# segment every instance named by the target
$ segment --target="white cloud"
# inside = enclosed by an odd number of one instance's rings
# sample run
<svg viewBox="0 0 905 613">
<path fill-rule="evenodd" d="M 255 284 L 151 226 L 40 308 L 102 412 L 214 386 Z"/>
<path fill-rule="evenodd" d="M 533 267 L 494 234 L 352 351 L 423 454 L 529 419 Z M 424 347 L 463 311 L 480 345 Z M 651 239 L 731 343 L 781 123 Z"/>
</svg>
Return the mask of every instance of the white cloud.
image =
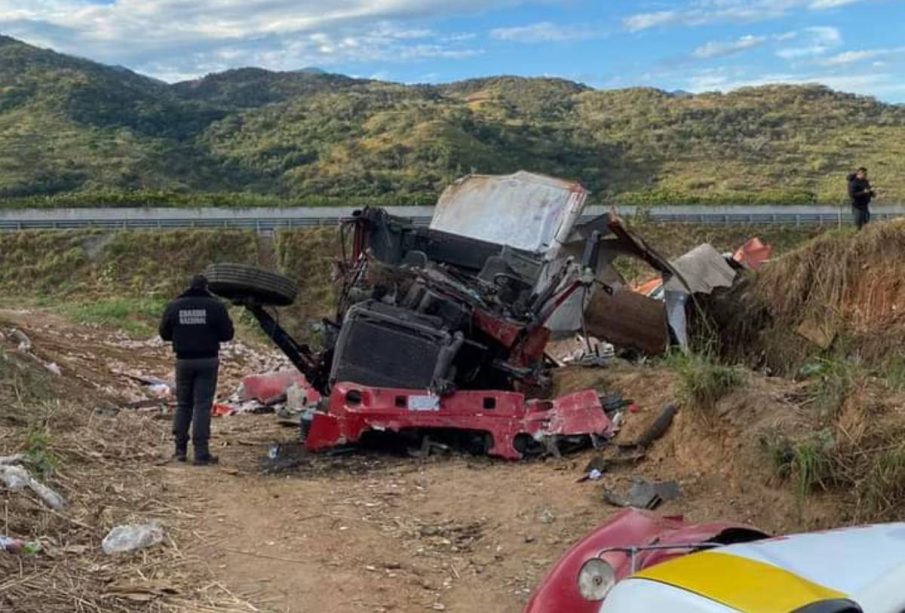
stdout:
<svg viewBox="0 0 905 613">
<path fill-rule="evenodd" d="M 680 25 L 687 26 L 697 26 L 722 22 L 753 22 L 782 17 L 797 9 L 822 10 L 865 0 L 692 0 L 685 9 L 640 13 L 635 14 L 623 19 L 623 28 L 634 32 L 657 27 Z"/>
<path fill-rule="evenodd" d="M 707 59 L 726 56 L 735 54 L 760 46 L 766 42 L 766 37 L 761 36 L 745 35 L 734 41 L 727 42 L 713 41 L 707 43 L 693 50 L 693 56 L 702 59 Z"/>
<path fill-rule="evenodd" d="M 536 0 L 458 0 L 454 4 L 443 0 L 237 0 L 113 0 L 100 4 L 95 0 L 0 0 L 0 31 L 33 43 L 111 63 L 122 64 L 164 78 L 201 74 L 208 71 L 253 64 L 275 69 L 295 69 L 303 66 L 374 61 L 409 61 L 424 58 L 462 59 L 482 52 L 473 46 L 473 33 L 439 35 L 423 27 L 424 20 L 531 2 Z"/>
<path fill-rule="evenodd" d="M 847 75 L 812 73 L 778 72 L 770 72 L 752 77 L 740 68 L 718 68 L 701 70 L 689 76 L 685 81 L 684 88 L 695 93 L 707 91 L 730 91 L 744 87 L 754 87 L 768 85 L 786 85 L 819 84 L 841 91 L 871 96 L 897 96 L 905 94 L 905 84 L 896 75 L 882 72 Z"/>
<path fill-rule="evenodd" d="M 809 8 L 819 10 L 840 7 L 858 2 L 860 0 L 814 0 L 809 4 Z"/>
<path fill-rule="evenodd" d="M 791 47 L 780 48 L 776 53 L 781 58 L 791 60 L 820 56 L 825 54 L 842 44 L 842 36 L 837 28 L 825 26 L 816 26 L 803 29 L 794 39 L 798 45 Z"/>
<path fill-rule="evenodd" d="M 670 25 L 681 22 L 685 16 L 684 13 L 676 11 L 658 11 L 660 12 L 642 13 L 630 16 L 624 20 L 624 26 L 631 31 L 638 31 L 654 27 L 666 25 Z"/>
<path fill-rule="evenodd" d="M 867 61 L 882 57 L 901 54 L 905 54 L 905 47 L 898 47 L 894 48 L 886 48 L 865 50 L 849 51 L 840 53 L 825 59 L 822 63 L 829 66 L 838 66 Z M 885 64 L 882 62 L 874 62 L 875 63 Z"/>
<path fill-rule="evenodd" d="M 532 25 L 492 29 L 490 33 L 491 37 L 500 40 L 527 43 L 558 42 L 572 41 L 589 39 L 603 34 L 585 26 L 555 24 L 550 22 L 541 22 Z"/>
</svg>

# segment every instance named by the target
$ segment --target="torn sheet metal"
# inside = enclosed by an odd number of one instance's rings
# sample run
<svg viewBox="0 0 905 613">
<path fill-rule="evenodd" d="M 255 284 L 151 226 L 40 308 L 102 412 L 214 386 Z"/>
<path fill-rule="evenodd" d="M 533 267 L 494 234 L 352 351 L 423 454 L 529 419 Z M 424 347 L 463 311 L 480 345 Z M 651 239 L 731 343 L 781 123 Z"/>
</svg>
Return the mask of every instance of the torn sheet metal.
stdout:
<svg viewBox="0 0 905 613">
<path fill-rule="evenodd" d="M 772 246 L 764 244 L 757 236 L 750 239 L 733 254 L 732 260 L 736 262 L 745 268 L 752 270 L 758 270 L 764 262 L 768 260 L 772 253 Z"/>
<path fill-rule="evenodd" d="M 377 388 L 338 382 L 330 395 L 327 410 L 315 412 L 305 437 L 305 448 L 315 453 L 338 445 L 356 443 L 367 431 L 440 430 L 453 429 L 490 434 L 488 455 L 509 459 L 521 459 L 526 446 L 517 440 L 524 436 L 535 442 L 549 436 L 594 435 L 604 437 L 610 435 L 612 426 L 601 405 L 596 391 L 588 390 L 564 396 L 551 401 L 527 400 L 521 393 L 497 391 L 459 391 L 447 396 L 435 396 L 421 390 Z"/>
<path fill-rule="evenodd" d="M 688 347 L 686 306 L 689 298 L 689 294 L 679 291 L 674 291 L 670 290 L 665 292 L 664 299 L 666 310 L 667 321 L 673 337 L 678 345 L 685 351 Z"/>
<path fill-rule="evenodd" d="M 678 276 L 671 277 L 665 284 L 666 292 L 673 291 L 695 294 L 709 294 L 718 287 L 730 287 L 736 277 L 736 273 L 721 254 L 707 242 L 695 248 L 671 262 L 673 268 L 678 272 Z"/>
<path fill-rule="evenodd" d="M 285 370 L 276 372 L 245 376 L 241 383 L 237 395 L 238 402 L 256 401 L 261 404 L 266 405 L 285 397 L 288 389 L 294 385 L 303 390 L 309 402 L 314 404 L 320 398 L 320 394 L 310 385 L 304 375 L 296 370 Z"/>
<path fill-rule="evenodd" d="M 602 237 L 599 243 L 599 256 L 594 276 L 599 285 L 607 286 L 617 292 L 625 285 L 625 281 L 615 268 L 613 264 L 617 257 L 622 256 L 638 258 L 645 262 L 663 275 L 676 275 L 670 263 L 640 238 L 629 231 L 615 214 L 611 212 L 593 219 L 573 229 L 566 243 L 559 253 L 559 259 L 564 260 L 569 257 L 580 261 L 587 240 L 595 231 L 601 233 Z M 582 323 L 582 314 L 590 308 L 597 290 L 593 286 L 587 291 L 577 292 L 556 310 L 545 325 L 556 338 L 562 338 L 580 330 Z"/>
<path fill-rule="evenodd" d="M 611 294 L 603 291 L 596 291 L 585 314 L 585 324 L 588 334 L 608 341 L 619 347 L 631 348 L 650 355 L 662 355 L 669 345 L 669 336 L 666 325 L 667 321 L 665 303 L 631 291 L 628 287 Z"/>
<path fill-rule="evenodd" d="M 472 238 L 537 253 L 555 251 L 566 241 L 582 211 L 588 192 L 580 184 L 522 171 L 503 176 L 471 175 L 458 180 L 443 191 L 436 205 L 430 229 Z"/>
</svg>

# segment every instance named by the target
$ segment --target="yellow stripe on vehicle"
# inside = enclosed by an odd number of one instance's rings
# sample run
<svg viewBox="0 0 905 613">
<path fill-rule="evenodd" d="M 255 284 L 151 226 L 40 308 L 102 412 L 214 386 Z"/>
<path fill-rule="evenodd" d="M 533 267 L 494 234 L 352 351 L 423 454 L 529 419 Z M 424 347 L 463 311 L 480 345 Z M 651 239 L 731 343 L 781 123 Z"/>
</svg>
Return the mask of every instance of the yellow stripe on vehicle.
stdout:
<svg viewBox="0 0 905 613">
<path fill-rule="evenodd" d="M 707 551 L 688 555 L 654 566 L 637 573 L 633 577 L 665 583 L 700 595 L 729 607 L 748 613 L 786 613 L 815 602 L 846 597 L 846 595 L 807 580 L 784 569 L 754 560 L 716 551 Z"/>
</svg>

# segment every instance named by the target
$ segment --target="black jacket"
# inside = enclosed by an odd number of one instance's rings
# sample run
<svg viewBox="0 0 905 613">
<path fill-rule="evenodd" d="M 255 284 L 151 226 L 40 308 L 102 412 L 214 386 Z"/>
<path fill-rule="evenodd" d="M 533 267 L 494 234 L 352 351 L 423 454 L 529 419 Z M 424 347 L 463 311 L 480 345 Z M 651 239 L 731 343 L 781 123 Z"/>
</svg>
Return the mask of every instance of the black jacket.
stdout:
<svg viewBox="0 0 905 613">
<path fill-rule="evenodd" d="M 859 179 L 855 173 L 848 176 L 848 193 L 853 207 L 866 210 L 873 196 L 873 193 L 868 179 Z"/>
<path fill-rule="evenodd" d="M 234 336 L 233 324 L 223 303 L 204 290 L 189 289 L 167 305 L 161 320 L 159 331 L 161 338 L 166 341 L 172 341 L 175 353 L 179 359 L 209 358 L 218 356 L 220 343 L 232 340 Z"/>
</svg>

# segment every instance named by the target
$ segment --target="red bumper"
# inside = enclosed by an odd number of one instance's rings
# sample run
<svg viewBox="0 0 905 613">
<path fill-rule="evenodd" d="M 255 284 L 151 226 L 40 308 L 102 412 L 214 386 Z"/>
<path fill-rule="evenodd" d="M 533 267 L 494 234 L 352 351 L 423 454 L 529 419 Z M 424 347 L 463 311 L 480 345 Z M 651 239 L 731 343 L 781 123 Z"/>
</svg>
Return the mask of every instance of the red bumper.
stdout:
<svg viewBox="0 0 905 613">
<path fill-rule="evenodd" d="M 563 396 L 551 401 L 527 400 L 521 393 L 496 391 L 460 391 L 444 397 L 431 396 L 422 390 L 374 388 L 347 383 L 334 385 L 326 412 L 315 413 L 306 437 L 305 446 L 309 451 L 318 452 L 338 445 L 354 443 L 368 430 L 396 432 L 409 429 L 455 429 L 488 433 L 493 439 L 488 455 L 509 459 L 519 459 L 523 456 L 516 448 L 516 438 L 523 434 L 538 440 L 553 436 L 593 435 L 606 436 L 611 433 L 611 423 L 604 412 L 596 392 L 588 390 Z"/>
</svg>

